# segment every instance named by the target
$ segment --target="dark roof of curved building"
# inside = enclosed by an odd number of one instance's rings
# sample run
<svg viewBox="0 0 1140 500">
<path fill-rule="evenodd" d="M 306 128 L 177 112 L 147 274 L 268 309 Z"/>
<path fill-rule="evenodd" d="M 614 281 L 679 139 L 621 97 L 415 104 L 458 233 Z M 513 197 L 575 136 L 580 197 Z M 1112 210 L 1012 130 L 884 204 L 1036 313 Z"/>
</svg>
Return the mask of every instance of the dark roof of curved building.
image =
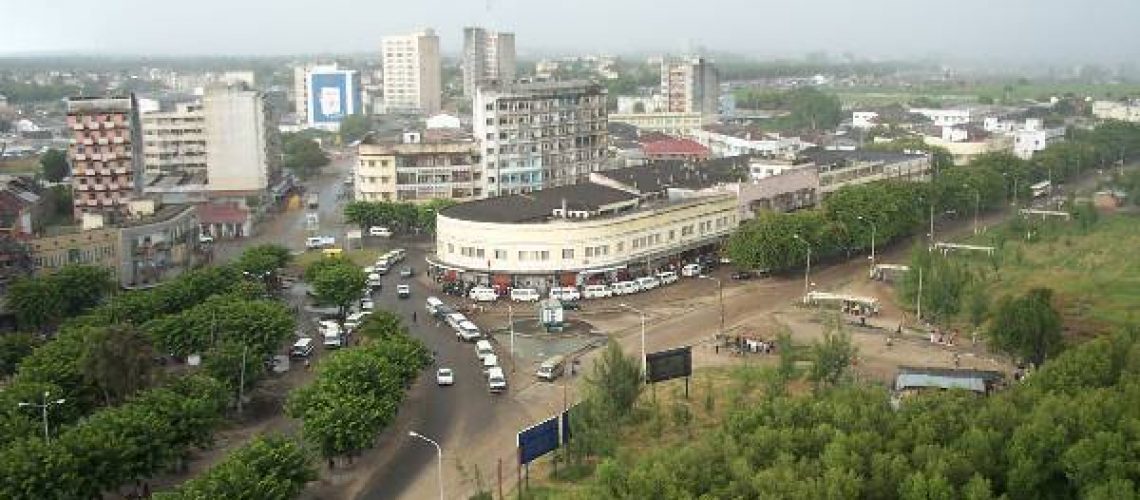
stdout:
<svg viewBox="0 0 1140 500">
<path fill-rule="evenodd" d="M 442 209 L 440 214 L 452 218 L 477 222 L 508 223 L 529 223 L 546 221 L 553 216 L 553 209 L 561 208 L 564 202 L 569 211 L 596 211 L 607 205 L 638 200 L 638 195 L 617 189 L 593 183 L 584 183 L 573 185 L 549 188 L 524 194 L 503 196 L 463 203 Z"/>
</svg>

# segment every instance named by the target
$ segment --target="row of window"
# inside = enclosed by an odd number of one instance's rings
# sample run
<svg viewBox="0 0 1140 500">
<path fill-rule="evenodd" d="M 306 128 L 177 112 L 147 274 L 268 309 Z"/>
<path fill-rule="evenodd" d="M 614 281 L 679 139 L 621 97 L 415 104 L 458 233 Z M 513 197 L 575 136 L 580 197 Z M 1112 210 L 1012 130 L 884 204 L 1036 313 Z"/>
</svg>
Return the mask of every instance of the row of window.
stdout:
<svg viewBox="0 0 1140 500">
<path fill-rule="evenodd" d="M 669 242 L 676 241 L 677 233 L 675 229 L 670 230 L 651 234 L 635 238 L 630 241 L 631 250 L 643 250 Z M 713 231 L 714 226 L 719 229 L 725 228 L 734 221 L 735 216 L 723 216 L 713 220 L 701 221 L 696 224 L 690 224 L 681 227 L 681 236 L 686 237 L 697 233 L 704 234 Z M 549 251 L 518 251 L 518 261 L 549 261 Z M 589 258 L 604 257 L 610 255 L 610 245 L 598 245 L 584 247 L 584 257 Z M 460 254 L 465 257 L 484 258 L 485 254 L 484 249 L 473 247 L 460 247 Z M 563 249 L 561 253 L 563 260 L 571 260 L 575 258 L 576 249 Z M 507 260 L 507 250 L 494 250 L 494 260 Z M 618 242 L 615 249 L 617 253 L 623 253 L 625 242 Z M 455 248 L 453 244 L 448 244 L 448 253 L 455 254 Z"/>
<path fill-rule="evenodd" d="M 114 248 L 111 246 L 100 246 L 93 248 L 69 249 L 65 254 L 61 252 L 44 257 L 35 257 L 34 262 L 36 267 L 44 269 L 56 269 L 68 264 L 94 264 L 114 256 Z"/>
</svg>

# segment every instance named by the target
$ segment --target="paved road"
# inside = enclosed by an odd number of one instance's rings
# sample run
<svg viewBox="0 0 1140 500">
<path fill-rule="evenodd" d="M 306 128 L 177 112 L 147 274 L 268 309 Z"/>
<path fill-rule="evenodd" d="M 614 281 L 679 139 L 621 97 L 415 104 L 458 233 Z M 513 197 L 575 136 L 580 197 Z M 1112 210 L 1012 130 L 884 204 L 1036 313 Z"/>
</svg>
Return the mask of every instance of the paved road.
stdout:
<svg viewBox="0 0 1140 500">
<path fill-rule="evenodd" d="M 421 274 L 412 280 L 400 278 L 396 272 L 384 277 L 383 289 L 375 298 L 378 307 L 400 314 L 414 336 L 422 340 L 431 349 L 437 352 L 438 365 L 454 369 L 456 383 L 450 387 L 436 387 L 433 369 L 420 378 L 400 410 L 399 422 L 388 429 L 380 437 L 381 456 L 358 497 L 371 500 L 400 498 L 424 469 L 435 469 L 436 451 L 429 443 L 407 437 L 408 430 L 413 430 L 445 444 L 452 436 L 477 436 L 500 417 L 517 409 L 517 404 L 508 394 L 494 395 L 489 393 L 472 344 L 457 341 L 453 330 L 445 324 L 439 324 L 427 314 L 423 303 L 428 296 L 437 295 L 447 302 L 450 297 L 432 292 Z M 403 264 L 412 265 L 418 273 L 422 273 L 423 249 L 408 248 L 408 257 Z M 398 283 L 411 284 L 413 297 L 399 300 L 394 294 Z M 462 451 L 445 449 L 445 468 L 453 466 L 455 457 L 462 458 Z M 414 312 L 417 318 L 416 322 L 411 321 Z"/>
<path fill-rule="evenodd" d="M 254 235 L 245 239 L 221 241 L 216 243 L 214 257 L 217 262 L 226 262 L 240 255 L 241 251 L 251 246 L 269 243 L 279 244 L 297 252 L 305 250 L 305 238 L 309 235 L 305 228 L 307 208 L 300 208 L 270 215 L 268 219 L 254 226 Z M 336 237 L 338 245 L 343 245 L 346 227 L 343 223 L 342 211 L 345 201 L 337 198 L 344 189 L 343 180 L 352 170 L 352 156 L 347 156 L 333 161 L 317 177 L 304 182 L 308 192 L 319 192 L 320 201 L 318 210 L 320 226 L 318 234 Z"/>
</svg>

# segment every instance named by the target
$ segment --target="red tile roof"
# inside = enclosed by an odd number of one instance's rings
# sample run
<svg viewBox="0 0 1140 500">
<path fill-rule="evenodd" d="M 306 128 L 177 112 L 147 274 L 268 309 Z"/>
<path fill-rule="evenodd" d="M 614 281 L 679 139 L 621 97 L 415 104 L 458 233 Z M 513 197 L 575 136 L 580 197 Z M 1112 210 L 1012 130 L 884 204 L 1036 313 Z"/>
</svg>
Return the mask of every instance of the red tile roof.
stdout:
<svg viewBox="0 0 1140 500">
<path fill-rule="evenodd" d="M 205 224 L 220 223 L 242 224 L 246 222 L 249 216 L 248 210 L 242 208 L 236 204 L 202 204 L 196 205 L 200 222 Z"/>
<path fill-rule="evenodd" d="M 650 142 L 643 142 L 642 149 L 647 156 L 660 155 L 690 155 L 707 156 L 709 152 L 708 148 L 692 140 L 686 139 L 669 138 Z"/>
</svg>

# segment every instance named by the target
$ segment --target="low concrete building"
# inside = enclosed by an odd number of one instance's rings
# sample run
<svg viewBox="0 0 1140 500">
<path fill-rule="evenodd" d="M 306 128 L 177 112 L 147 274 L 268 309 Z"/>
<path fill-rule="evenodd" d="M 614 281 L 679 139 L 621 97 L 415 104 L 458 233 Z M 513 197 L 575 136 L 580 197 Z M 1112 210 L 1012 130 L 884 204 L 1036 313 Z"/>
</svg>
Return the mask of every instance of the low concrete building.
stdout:
<svg viewBox="0 0 1140 500">
<path fill-rule="evenodd" d="M 385 142 L 368 137 L 358 146 L 353 185 L 355 199 L 362 201 L 399 201 L 424 202 L 436 199 L 466 201 L 484 197 L 483 170 L 479 144 L 467 134 L 442 134 L 436 131 L 426 133 L 410 132 L 402 135 L 400 142 Z"/>
<path fill-rule="evenodd" d="M 816 170 L 819 180 L 820 194 L 825 197 L 829 194 L 845 186 L 865 184 L 886 180 L 901 180 L 923 182 L 930 180 L 932 165 L 931 155 L 858 150 L 852 151 L 812 150 L 803 154 L 804 158 L 809 160 Z"/>
<path fill-rule="evenodd" d="M 658 112 L 654 113 L 617 113 L 608 115 L 608 119 L 612 122 L 632 125 L 644 131 L 663 132 L 661 133 L 680 135 L 694 129 L 698 129 L 711 122 L 711 115 L 704 115 L 698 112 Z"/>
<path fill-rule="evenodd" d="M 722 195 L 687 199 L 673 198 L 662 192 L 643 195 L 594 183 L 584 183 L 546 189 L 522 195 L 504 196 L 465 203 L 444 209 L 438 214 L 435 253 L 428 258 L 432 274 L 442 280 L 459 280 L 503 287 L 517 286 L 538 288 L 541 292 L 555 285 L 579 285 L 625 279 L 667 268 L 676 268 L 689 257 L 714 252 L 739 224 L 737 202 L 732 196 Z"/>
<path fill-rule="evenodd" d="M 645 158 L 651 163 L 665 161 L 679 161 L 696 162 L 709 159 L 710 153 L 708 148 L 693 140 L 676 138 L 664 138 L 654 140 L 644 141 L 641 145 Z"/>
<path fill-rule="evenodd" d="M 981 129 L 962 127 L 944 127 L 938 136 L 927 133 L 923 138 L 924 144 L 941 147 L 947 150 L 953 158 L 953 163 L 960 166 L 969 164 L 973 158 L 986 153 L 1007 152 L 1012 152 L 1013 146 L 1013 137 L 1002 134 L 991 134 Z"/>
<path fill-rule="evenodd" d="M 152 287 L 166 278 L 178 275 L 198 263 L 198 218 L 194 206 L 173 205 L 158 209 L 146 215 L 134 215 L 115 226 L 80 231 L 76 227 L 57 234 L 29 240 L 32 262 L 36 273 L 51 273 L 68 264 L 86 264 L 105 268 L 111 271 L 120 286 L 127 289 Z M 148 200 L 136 200 L 134 205 L 146 204 Z"/>
<path fill-rule="evenodd" d="M 1140 101 L 1125 102 L 1107 101 L 1095 101 L 1092 105 L 1092 113 L 1095 117 L 1106 120 L 1117 120 L 1135 123 L 1140 123 Z"/>
</svg>

